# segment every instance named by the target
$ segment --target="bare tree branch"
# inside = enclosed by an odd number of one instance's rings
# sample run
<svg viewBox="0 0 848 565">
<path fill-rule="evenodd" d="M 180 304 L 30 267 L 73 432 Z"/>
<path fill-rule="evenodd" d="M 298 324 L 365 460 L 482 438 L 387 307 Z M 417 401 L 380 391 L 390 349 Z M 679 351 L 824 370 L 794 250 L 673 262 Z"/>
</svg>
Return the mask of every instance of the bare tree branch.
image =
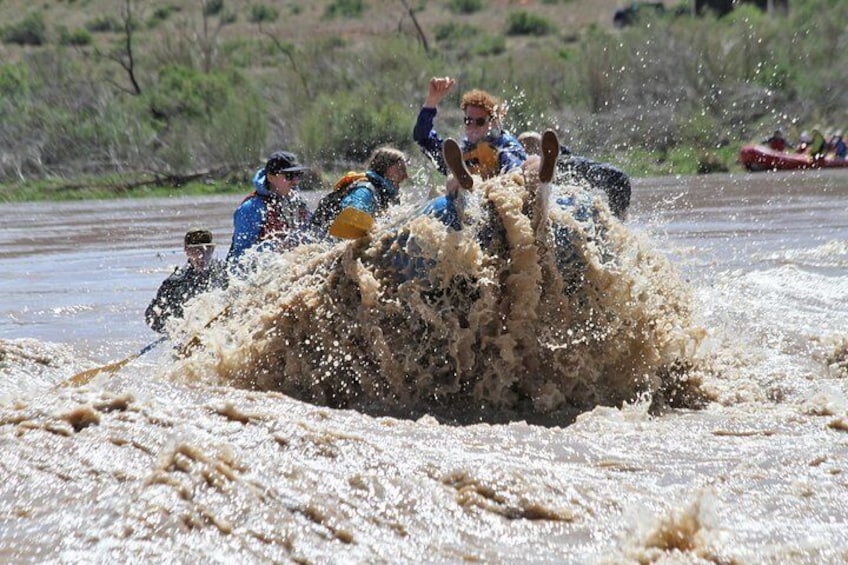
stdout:
<svg viewBox="0 0 848 565">
<path fill-rule="evenodd" d="M 424 48 L 425 52 L 429 52 L 429 47 L 428 42 L 423 30 L 419 24 L 416 17 L 413 9 L 411 8 L 406 0 L 399 0 L 408 13 L 416 29 L 419 38 Z"/>
<path fill-rule="evenodd" d="M 279 41 L 275 35 L 270 32 L 263 29 L 260 20 L 257 24 L 260 33 L 270 38 L 276 47 L 288 58 L 293 70 L 300 80 L 308 99 L 312 97 L 307 79 L 306 74 L 301 71 L 294 56 L 295 52 L 294 46 L 290 44 L 285 44 Z"/>
<path fill-rule="evenodd" d="M 142 90 L 136 76 L 136 72 L 133 45 L 133 21 L 132 14 L 133 0 L 125 0 L 125 4 L 122 10 L 122 20 L 124 35 L 123 37 L 124 43 L 123 49 L 112 53 L 103 54 L 99 49 L 95 48 L 94 52 L 96 56 L 116 62 L 126 73 L 131 85 L 131 88 L 121 85 L 114 81 L 110 80 L 107 81 L 119 90 L 136 96 L 141 94 Z"/>
</svg>

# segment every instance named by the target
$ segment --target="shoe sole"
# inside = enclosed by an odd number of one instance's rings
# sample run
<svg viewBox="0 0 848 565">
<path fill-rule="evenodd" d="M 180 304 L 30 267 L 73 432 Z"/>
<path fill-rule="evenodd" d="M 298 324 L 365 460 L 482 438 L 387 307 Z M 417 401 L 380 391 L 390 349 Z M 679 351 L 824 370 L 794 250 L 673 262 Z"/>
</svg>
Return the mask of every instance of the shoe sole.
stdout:
<svg viewBox="0 0 848 565">
<path fill-rule="evenodd" d="M 560 145 L 555 132 L 549 129 L 544 132 L 542 136 L 541 145 L 542 152 L 541 159 L 541 163 L 539 169 L 539 178 L 542 183 L 549 183 L 553 177 L 556 164 L 560 151 Z"/>
<path fill-rule="evenodd" d="M 448 138 L 443 142 L 443 157 L 448 168 L 457 180 L 462 188 L 469 191 L 473 186 L 473 179 L 466 167 L 462 156 L 462 152 L 458 144 L 455 140 Z"/>
</svg>

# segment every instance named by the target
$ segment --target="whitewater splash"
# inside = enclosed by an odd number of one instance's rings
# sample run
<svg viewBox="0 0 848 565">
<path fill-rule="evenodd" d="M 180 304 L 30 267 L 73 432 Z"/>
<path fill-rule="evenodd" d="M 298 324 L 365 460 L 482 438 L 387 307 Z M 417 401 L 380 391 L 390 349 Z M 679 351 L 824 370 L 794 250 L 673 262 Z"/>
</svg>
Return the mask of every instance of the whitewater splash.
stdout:
<svg viewBox="0 0 848 565">
<path fill-rule="evenodd" d="M 186 358 L 167 368 L 168 377 L 280 392 L 316 404 L 408 417 L 428 413 L 462 421 L 499 420 L 544 415 L 560 422 L 597 405 L 617 405 L 647 394 L 656 405 L 693 406 L 701 400 L 696 356 L 705 332 L 691 323 L 690 290 L 681 282 L 669 262 L 611 216 L 605 204 L 578 186 L 559 185 L 540 186 L 538 180 L 513 173 L 477 185 L 467 207 L 464 229 L 455 232 L 431 217 L 400 209 L 374 236 L 349 243 L 303 246 L 286 254 L 262 256 L 254 276 L 232 283 L 227 295 L 202 296 L 179 335 L 200 344 Z M 226 302 L 229 315 L 206 327 L 209 315 Z"/>
</svg>

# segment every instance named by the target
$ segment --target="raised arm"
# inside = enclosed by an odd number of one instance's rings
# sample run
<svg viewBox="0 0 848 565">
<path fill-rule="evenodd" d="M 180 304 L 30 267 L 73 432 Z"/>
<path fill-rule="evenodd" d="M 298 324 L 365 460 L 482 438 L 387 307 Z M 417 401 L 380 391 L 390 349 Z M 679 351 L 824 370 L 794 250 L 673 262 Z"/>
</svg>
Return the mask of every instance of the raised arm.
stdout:
<svg viewBox="0 0 848 565">
<path fill-rule="evenodd" d="M 455 79 L 448 77 L 434 77 L 430 79 L 428 87 L 428 93 L 423 106 L 426 108 L 437 108 L 442 99 L 447 95 L 454 86 L 456 82 Z"/>
</svg>

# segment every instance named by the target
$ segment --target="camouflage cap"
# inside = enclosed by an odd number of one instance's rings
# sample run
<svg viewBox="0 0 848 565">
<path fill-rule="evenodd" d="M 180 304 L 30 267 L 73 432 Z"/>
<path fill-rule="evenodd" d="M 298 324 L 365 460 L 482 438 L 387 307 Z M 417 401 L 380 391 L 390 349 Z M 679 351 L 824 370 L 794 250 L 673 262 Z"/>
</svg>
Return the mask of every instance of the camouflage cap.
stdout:
<svg viewBox="0 0 848 565">
<path fill-rule="evenodd" d="M 213 245 L 213 237 L 211 231 L 199 228 L 195 228 L 188 231 L 185 235 L 184 241 L 185 247 L 198 247 L 210 245 Z"/>
</svg>

